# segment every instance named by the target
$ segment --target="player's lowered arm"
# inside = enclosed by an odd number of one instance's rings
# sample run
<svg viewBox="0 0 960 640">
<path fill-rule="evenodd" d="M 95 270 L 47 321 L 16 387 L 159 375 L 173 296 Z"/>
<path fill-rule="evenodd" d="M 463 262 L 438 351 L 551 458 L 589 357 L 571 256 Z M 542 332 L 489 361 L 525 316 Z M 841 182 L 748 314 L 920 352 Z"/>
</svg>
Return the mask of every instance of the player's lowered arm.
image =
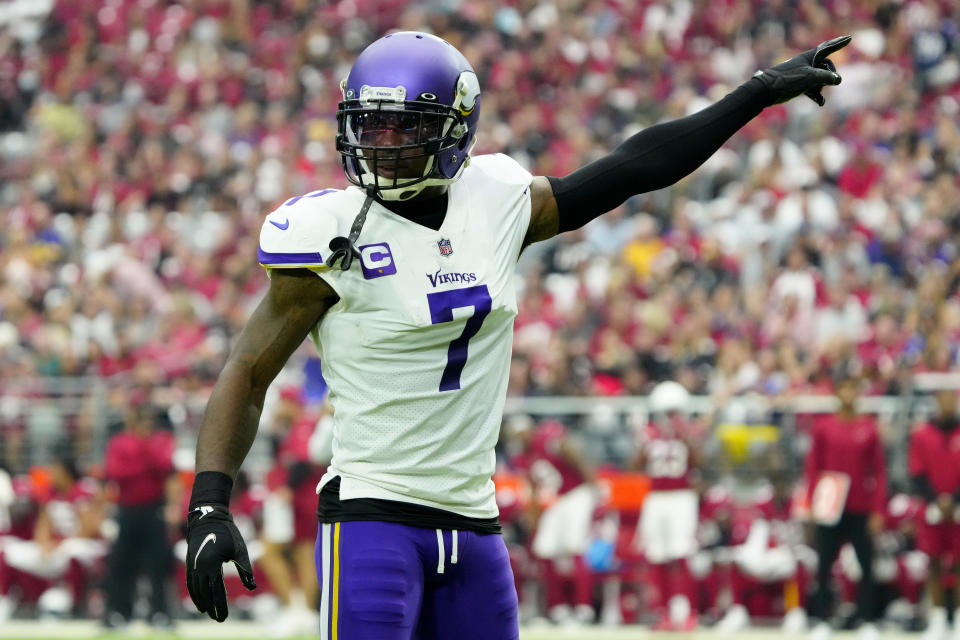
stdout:
<svg viewBox="0 0 960 640">
<path fill-rule="evenodd" d="M 199 433 L 196 454 L 196 471 L 219 471 L 234 478 L 251 445 L 257 430 L 266 390 L 288 359 L 338 298 L 330 286 L 322 279 L 306 269 L 275 269 L 271 274 L 271 283 L 268 291 L 249 319 L 216 382 L 207 406 Z"/>
</svg>

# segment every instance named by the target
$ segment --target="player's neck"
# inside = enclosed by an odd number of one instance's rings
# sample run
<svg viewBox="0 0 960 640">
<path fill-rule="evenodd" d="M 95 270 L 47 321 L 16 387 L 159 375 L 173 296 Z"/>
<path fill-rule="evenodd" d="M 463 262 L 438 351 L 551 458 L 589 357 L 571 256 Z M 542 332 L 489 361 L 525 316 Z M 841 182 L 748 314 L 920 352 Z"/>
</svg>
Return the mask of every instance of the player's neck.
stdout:
<svg viewBox="0 0 960 640">
<path fill-rule="evenodd" d="M 447 195 L 448 191 L 446 184 L 425 188 L 419 195 L 406 202 L 392 201 L 381 201 L 381 204 L 392 212 L 410 221 L 434 230 L 439 229 L 445 217 L 448 200 Z"/>
</svg>

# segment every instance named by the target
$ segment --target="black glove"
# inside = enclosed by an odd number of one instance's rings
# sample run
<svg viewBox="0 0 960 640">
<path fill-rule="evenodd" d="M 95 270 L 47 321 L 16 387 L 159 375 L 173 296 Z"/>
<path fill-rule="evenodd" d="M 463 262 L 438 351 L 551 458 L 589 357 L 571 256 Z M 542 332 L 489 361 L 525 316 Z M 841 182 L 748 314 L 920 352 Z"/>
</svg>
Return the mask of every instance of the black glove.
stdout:
<svg viewBox="0 0 960 640">
<path fill-rule="evenodd" d="M 827 56 L 845 47 L 852 39 L 852 35 L 844 35 L 825 42 L 786 61 L 765 70 L 759 70 L 753 75 L 766 85 L 770 92 L 771 104 L 780 104 L 802 94 L 806 95 L 821 107 L 825 102 L 820 89 L 825 85 L 837 85 L 841 83 L 841 77 L 836 71 L 835 65 Z"/>
<path fill-rule="evenodd" d="M 186 581 L 190 596 L 199 611 L 205 613 L 218 622 L 224 621 L 228 614 L 227 600 L 222 571 L 223 562 L 233 561 L 244 586 L 252 591 L 256 586 L 246 546 L 226 505 L 220 504 L 199 504 L 192 507 L 188 515 L 187 536 Z"/>
</svg>

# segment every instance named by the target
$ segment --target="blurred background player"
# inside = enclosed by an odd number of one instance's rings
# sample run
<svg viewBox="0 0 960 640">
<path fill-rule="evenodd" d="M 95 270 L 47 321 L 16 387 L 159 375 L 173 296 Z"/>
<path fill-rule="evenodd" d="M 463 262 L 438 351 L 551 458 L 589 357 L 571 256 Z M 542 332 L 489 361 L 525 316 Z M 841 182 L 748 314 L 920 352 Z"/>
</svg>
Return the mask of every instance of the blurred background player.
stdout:
<svg viewBox="0 0 960 640">
<path fill-rule="evenodd" d="M 782 617 L 782 630 L 787 633 L 798 633 L 806 628 L 805 594 L 815 561 L 814 551 L 802 544 L 802 532 L 791 516 L 791 497 L 788 483 L 773 483 L 765 476 L 753 478 L 727 499 L 726 558 L 729 562 L 728 584 L 732 604 L 715 628 L 722 633 L 731 635 L 748 627 L 753 616 L 764 618 Z M 718 500 L 714 495 L 722 487 L 715 487 L 709 492 L 713 501 Z"/>
<path fill-rule="evenodd" d="M 150 589 L 148 620 L 153 627 L 169 627 L 172 622 L 167 593 L 168 579 L 172 569 L 172 545 L 165 516 L 172 485 L 176 483 L 173 464 L 174 438 L 170 430 L 159 428 L 159 415 L 154 405 L 142 403 L 129 409 L 124 430 L 110 438 L 106 447 L 104 472 L 116 495 L 117 536 L 110 551 L 107 579 L 107 609 L 105 623 L 108 628 L 122 627 L 132 619 L 136 594 L 137 578 L 142 571 L 148 580 Z"/>
<path fill-rule="evenodd" d="M 874 548 L 872 537 L 883 529 L 887 490 L 885 453 L 875 417 L 857 413 L 856 406 L 860 381 L 856 377 L 846 376 L 837 383 L 836 395 L 840 402 L 840 410 L 817 421 L 813 428 L 805 468 L 811 514 L 816 525 L 816 545 L 818 563 L 811 615 L 819 621 L 812 631 L 812 640 L 825 640 L 831 634 L 832 569 L 843 542 L 849 541 L 855 550 L 862 574 L 858 590 L 857 614 L 862 622 L 859 636 L 864 640 L 878 637 L 879 632 L 874 622 L 877 616 L 873 570 Z"/>
<path fill-rule="evenodd" d="M 274 465 L 266 475 L 267 495 L 263 505 L 263 553 L 260 565 L 284 608 L 280 616 L 270 621 L 271 634 L 282 636 L 297 632 L 308 633 L 316 628 L 319 589 L 313 564 L 317 528 L 316 515 L 316 488 L 325 468 L 314 463 L 311 454 L 311 440 L 318 429 L 318 415 L 305 407 L 300 387 L 289 386 L 282 389 L 268 432 L 274 451 Z"/>
<path fill-rule="evenodd" d="M 498 457 L 497 472 L 494 478 L 499 517 L 503 531 L 503 538 L 508 550 L 519 602 L 519 614 L 522 623 L 542 617 L 541 586 L 539 579 L 542 566 L 532 555 L 532 542 L 541 508 L 535 501 L 534 491 L 527 468 L 528 454 L 535 422 L 529 415 L 519 414 L 505 419 L 501 431 L 501 437 L 498 443 Z"/>
<path fill-rule="evenodd" d="M 657 608 L 659 617 L 654 626 L 662 630 L 691 630 L 697 626 L 697 612 L 692 606 L 694 585 L 688 562 L 697 550 L 698 499 L 693 476 L 700 461 L 701 452 L 696 440 L 701 436 L 695 423 L 688 418 L 690 395 L 678 382 L 666 381 L 655 386 L 649 397 L 650 421 L 640 434 L 640 442 L 635 466 L 648 474 L 651 482 L 650 490 L 643 503 L 634 544 L 642 552 L 650 570 L 651 581 L 657 593 Z"/>
<path fill-rule="evenodd" d="M 929 556 L 929 572 L 927 591 L 931 605 L 924 640 L 944 640 L 948 633 L 947 612 L 945 608 L 944 583 L 949 582 L 954 589 L 954 602 L 956 602 L 956 581 L 960 571 L 960 521 L 958 511 L 960 500 L 960 432 L 957 414 L 957 390 L 941 390 L 936 394 L 937 412 L 930 421 L 917 427 L 910 436 L 908 467 L 915 493 L 924 501 L 924 507 L 918 522 L 917 547 Z M 954 612 L 954 636 L 960 638 L 960 623 Z"/>
<path fill-rule="evenodd" d="M 103 520 L 103 498 L 99 486 L 89 478 L 84 478 L 71 457 L 60 456 L 50 464 L 34 470 L 32 493 L 39 507 L 30 539 L 13 536 L 5 537 L 0 544 L 0 621 L 7 620 L 18 604 L 27 603 L 35 606 L 40 613 L 54 613 L 60 616 L 86 614 L 88 587 L 102 576 L 102 563 L 108 548 L 100 533 Z"/>
<path fill-rule="evenodd" d="M 920 606 L 928 575 L 929 556 L 916 548 L 916 531 L 926 505 L 922 500 L 903 492 L 897 492 L 888 499 L 883 531 L 874 536 L 874 574 L 877 618 L 894 622 L 907 631 L 917 631 L 923 628 L 924 622 L 921 616 Z M 834 575 L 839 581 L 841 590 L 840 607 L 854 612 L 845 622 L 845 626 L 854 626 L 858 587 L 863 576 L 854 549 L 847 543 L 841 549 L 839 562 L 834 568 Z"/>
<path fill-rule="evenodd" d="M 518 422 L 515 436 L 527 441 L 525 448 L 511 460 L 511 466 L 526 473 L 533 492 L 533 508 L 539 510 L 531 546 L 534 557 L 540 561 L 544 583 L 547 612 L 550 620 L 556 624 L 572 623 L 576 624 L 591 623 L 595 620 L 592 592 L 592 576 L 583 555 L 590 541 L 590 527 L 599 498 L 593 465 L 587 460 L 569 436 L 567 428 L 559 421 L 549 419 L 530 429 Z"/>
</svg>

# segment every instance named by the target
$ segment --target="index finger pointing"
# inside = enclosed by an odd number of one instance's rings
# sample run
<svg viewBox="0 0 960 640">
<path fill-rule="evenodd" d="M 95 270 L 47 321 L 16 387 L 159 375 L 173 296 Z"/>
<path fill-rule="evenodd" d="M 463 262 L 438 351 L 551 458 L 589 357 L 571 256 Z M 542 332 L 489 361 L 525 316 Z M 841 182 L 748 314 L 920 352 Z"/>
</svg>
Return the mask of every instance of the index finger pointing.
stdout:
<svg viewBox="0 0 960 640">
<path fill-rule="evenodd" d="M 812 66 L 816 66 L 819 61 L 837 51 L 848 45 L 852 39 L 852 35 L 844 35 L 824 42 L 817 46 L 812 64 Z"/>
</svg>

